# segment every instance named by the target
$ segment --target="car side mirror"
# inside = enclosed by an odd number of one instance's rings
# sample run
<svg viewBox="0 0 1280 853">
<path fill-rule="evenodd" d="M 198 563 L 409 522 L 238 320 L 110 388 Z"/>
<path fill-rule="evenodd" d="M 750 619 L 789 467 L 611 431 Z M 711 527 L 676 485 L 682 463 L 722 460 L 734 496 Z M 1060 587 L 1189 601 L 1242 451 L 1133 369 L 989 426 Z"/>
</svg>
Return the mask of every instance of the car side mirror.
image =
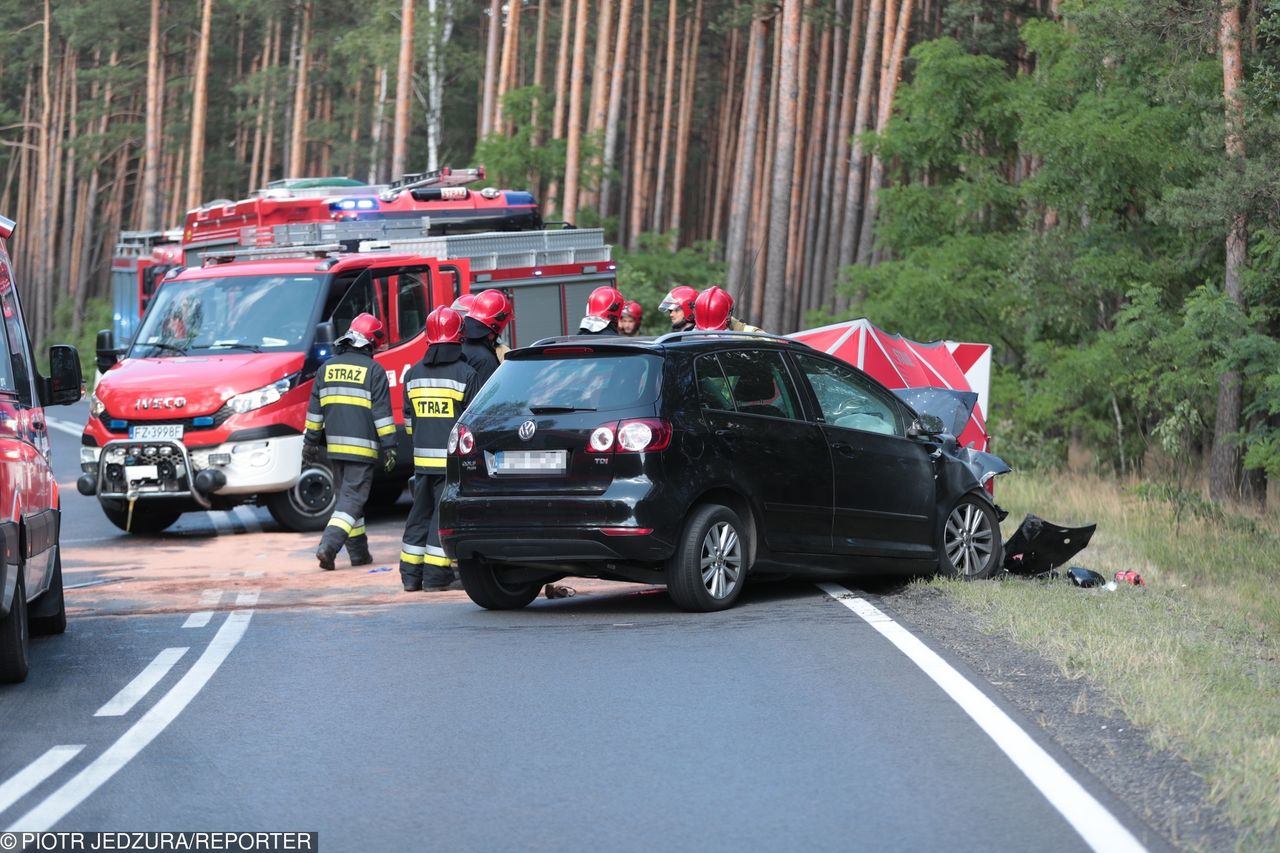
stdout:
<svg viewBox="0 0 1280 853">
<path fill-rule="evenodd" d="M 79 355 L 75 347 L 67 345 L 53 345 L 49 350 L 50 377 L 46 380 L 47 384 L 46 405 L 69 405 L 78 402 L 83 394 L 83 381 Z"/>
<path fill-rule="evenodd" d="M 908 435 L 912 437 L 931 436 L 941 435 L 947 430 L 941 418 L 935 415 L 924 414 L 917 417 L 908 429 Z"/>
<path fill-rule="evenodd" d="M 95 363 L 98 370 L 104 373 L 119 360 L 120 353 L 116 346 L 113 330 L 109 329 L 104 329 L 97 332 L 95 350 Z"/>
</svg>

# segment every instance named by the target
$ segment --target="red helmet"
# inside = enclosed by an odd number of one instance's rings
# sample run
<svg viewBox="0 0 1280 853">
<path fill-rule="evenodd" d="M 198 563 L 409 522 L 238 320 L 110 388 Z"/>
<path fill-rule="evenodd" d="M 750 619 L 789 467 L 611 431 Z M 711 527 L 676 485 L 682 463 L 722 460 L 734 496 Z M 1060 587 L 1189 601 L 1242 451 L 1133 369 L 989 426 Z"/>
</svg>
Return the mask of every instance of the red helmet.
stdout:
<svg viewBox="0 0 1280 853">
<path fill-rule="evenodd" d="M 712 286 L 698 295 L 695 304 L 695 313 L 696 327 L 701 330 L 723 330 L 728 328 L 731 313 L 734 306 L 734 300 L 726 291 L 717 286 Z"/>
<path fill-rule="evenodd" d="M 488 289 L 475 296 L 471 304 L 468 316 L 482 323 L 496 333 L 500 334 L 512 319 L 513 313 L 513 307 L 510 299 L 502 291 L 494 289 Z"/>
<path fill-rule="evenodd" d="M 463 316 L 451 307 L 441 306 L 433 310 L 428 316 L 426 323 L 426 334 L 429 345 L 449 343 L 460 343 L 463 339 Z"/>
<path fill-rule="evenodd" d="M 625 301 L 623 294 L 614 287 L 606 285 L 594 289 L 588 298 L 586 315 L 583 319 L 581 326 L 593 332 L 597 332 L 605 328 L 611 323 L 616 323 L 620 317 Z"/>
<path fill-rule="evenodd" d="M 629 301 L 624 304 L 621 314 L 632 316 L 638 322 L 642 320 L 643 316 L 643 307 L 638 301 Z"/>
<path fill-rule="evenodd" d="M 348 330 L 337 339 L 337 343 L 349 342 L 356 347 L 364 347 L 380 343 L 385 338 L 381 321 L 369 313 L 361 313 L 353 319 Z"/>
<path fill-rule="evenodd" d="M 476 298 L 476 294 L 467 293 L 457 297 L 450 307 L 456 312 L 464 317 L 468 315 L 472 305 Z"/>
<path fill-rule="evenodd" d="M 687 320 L 691 320 L 695 314 L 695 301 L 698 296 L 698 291 L 691 286 L 680 285 L 673 288 L 662 301 L 659 306 L 659 310 L 669 312 L 678 309 L 683 310 Z"/>
</svg>

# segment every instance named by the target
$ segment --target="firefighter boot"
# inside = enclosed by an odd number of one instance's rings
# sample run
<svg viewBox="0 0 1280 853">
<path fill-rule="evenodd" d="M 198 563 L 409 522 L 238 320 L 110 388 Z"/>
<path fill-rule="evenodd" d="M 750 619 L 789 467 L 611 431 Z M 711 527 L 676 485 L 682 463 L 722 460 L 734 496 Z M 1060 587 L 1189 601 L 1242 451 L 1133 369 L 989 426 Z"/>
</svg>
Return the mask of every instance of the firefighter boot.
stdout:
<svg viewBox="0 0 1280 853">
<path fill-rule="evenodd" d="M 352 566 L 356 567 L 371 564 L 373 559 L 368 546 L 368 540 L 367 535 L 360 535 L 349 538 L 346 543 L 347 552 Z"/>
<path fill-rule="evenodd" d="M 322 570 L 331 571 L 335 570 L 336 566 L 334 561 L 336 556 L 336 550 L 329 550 L 323 542 L 316 552 L 316 556 L 319 566 Z"/>
</svg>

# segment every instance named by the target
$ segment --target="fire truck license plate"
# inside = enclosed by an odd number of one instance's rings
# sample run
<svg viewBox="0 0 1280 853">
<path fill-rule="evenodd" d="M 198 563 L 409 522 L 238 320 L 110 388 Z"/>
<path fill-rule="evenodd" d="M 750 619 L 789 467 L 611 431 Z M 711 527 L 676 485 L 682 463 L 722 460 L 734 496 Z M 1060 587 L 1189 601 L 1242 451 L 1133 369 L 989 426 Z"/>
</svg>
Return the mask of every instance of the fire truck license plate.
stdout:
<svg viewBox="0 0 1280 853">
<path fill-rule="evenodd" d="M 184 429 L 182 424 L 159 425 L 135 426 L 129 428 L 129 438 L 133 440 L 182 440 Z"/>
<path fill-rule="evenodd" d="M 561 450 L 553 451 L 499 451 L 495 453 L 495 468 L 498 473 L 563 473 L 566 468 L 566 451 Z"/>
</svg>

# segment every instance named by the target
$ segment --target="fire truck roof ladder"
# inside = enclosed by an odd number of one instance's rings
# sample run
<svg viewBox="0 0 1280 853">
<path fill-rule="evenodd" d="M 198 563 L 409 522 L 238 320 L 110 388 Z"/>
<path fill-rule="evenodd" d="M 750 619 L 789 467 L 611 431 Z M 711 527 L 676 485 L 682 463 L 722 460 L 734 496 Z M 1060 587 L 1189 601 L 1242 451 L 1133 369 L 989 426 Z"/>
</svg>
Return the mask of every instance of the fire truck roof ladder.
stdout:
<svg viewBox="0 0 1280 853">
<path fill-rule="evenodd" d="M 407 174 L 397 180 L 391 182 L 382 196 L 386 200 L 390 200 L 403 191 L 428 187 L 447 187 L 460 186 L 485 179 L 485 168 L 481 167 L 466 169 L 453 169 L 446 167 L 429 172 Z"/>
<path fill-rule="evenodd" d="M 341 252 L 343 248 L 340 243 L 327 243 L 322 244 L 260 248 L 231 247 L 227 249 L 199 253 L 204 266 L 239 261 L 322 258 L 327 257 L 331 254 Z"/>
</svg>

